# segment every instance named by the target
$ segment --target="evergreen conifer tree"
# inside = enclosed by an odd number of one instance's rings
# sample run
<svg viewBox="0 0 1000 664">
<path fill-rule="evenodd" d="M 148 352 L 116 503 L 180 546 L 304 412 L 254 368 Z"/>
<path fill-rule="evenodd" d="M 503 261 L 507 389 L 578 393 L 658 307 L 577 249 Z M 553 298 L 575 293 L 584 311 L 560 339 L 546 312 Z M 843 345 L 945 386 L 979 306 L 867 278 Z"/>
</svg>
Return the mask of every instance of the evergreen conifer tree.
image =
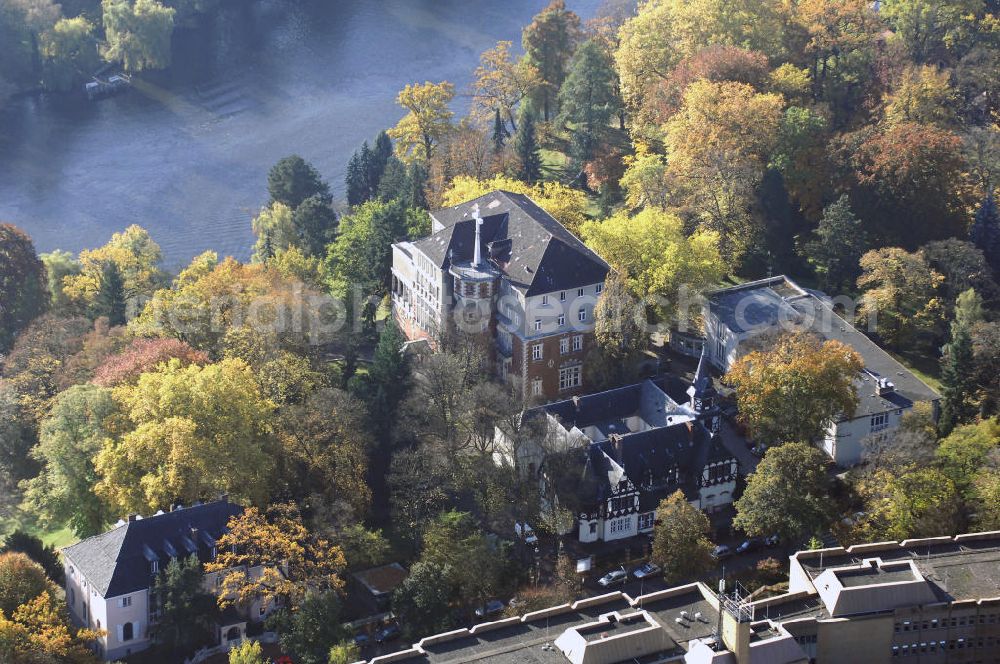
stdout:
<svg viewBox="0 0 1000 664">
<path fill-rule="evenodd" d="M 501 116 L 499 108 L 497 108 L 495 112 L 494 126 L 493 130 L 492 139 L 494 146 L 494 150 L 497 152 L 501 151 L 509 134 L 506 125 Z"/>
<path fill-rule="evenodd" d="M 518 178 L 532 185 L 542 177 L 542 162 L 539 147 L 536 140 L 534 119 L 531 111 L 522 111 L 519 124 L 513 140 L 514 150 L 519 162 Z"/>
<path fill-rule="evenodd" d="M 982 202 L 976 213 L 973 225 L 970 230 L 970 239 L 983 253 L 994 274 L 995 278 L 1000 279 L 1000 213 L 993 195 L 989 194 Z"/>
<path fill-rule="evenodd" d="M 348 163 L 345 181 L 347 201 L 349 205 L 354 206 L 359 205 L 365 201 L 366 189 L 366 179 L 359 153 L 355 150 Z"/>
<path fill-rule="evenodd" d="M 109 324 L 113 326 L 124 325 L 126 321 L 126 296 L 124 279 L 117 264 L 112 261 L 108 261 L 104 265 L 101 272 L 98 292 L 93 306 L 95 315 L 108 317 Z"/>
<path fill-rule="evenodd" d="M 973 401 L 975 394 L 975 362 L 970 331 L 966 322 L 957 320 L 952 323 L 950 342 L 943 348 L 941 380 L 943 396 L 939 426 L 941 435 L 947 436 L 955 426 L 967 422 L 975 415 L 976 409 Z"/>
</svg>

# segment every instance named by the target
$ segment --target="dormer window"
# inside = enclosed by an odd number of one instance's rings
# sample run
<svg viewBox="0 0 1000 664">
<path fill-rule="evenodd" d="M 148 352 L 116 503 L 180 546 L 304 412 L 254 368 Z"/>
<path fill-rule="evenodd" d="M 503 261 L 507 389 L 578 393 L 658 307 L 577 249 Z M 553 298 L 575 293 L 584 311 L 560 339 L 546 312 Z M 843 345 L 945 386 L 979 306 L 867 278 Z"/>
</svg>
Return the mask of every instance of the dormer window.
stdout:
<svg viewBox="0 0 1000 664">
<path fill-rule="evenodd" d="M 579 288 L 577 292 L 577 296 L 579 297 L 583 297 L 584 293 L 584 289 L 583 288 Z"/>
<path fill-rule="evenodd" d="M 559 298 L 561 302 L 564 302 L 566 299 L 566 291 L 561 291 L 560 294 Z"/>
<path fill-rule="evenodd" d="M 603 283 L 597 283 L 595 287 L 595 293 L 597 294 L 601 294 L 603 290 Z"/>
<path fill-rule="evenodd" d="M 151 573 L 154 574 L 154 575 L 158 573 L 159 569 L 158 560 L 154 560 L 150 562 Z"/>
<path fill-rule="evenodd" d="M 544 306 L 548 305 L 548 297 L 547 295 L 543 295 L 542 298 L 542 305 Z"/>
</svg>

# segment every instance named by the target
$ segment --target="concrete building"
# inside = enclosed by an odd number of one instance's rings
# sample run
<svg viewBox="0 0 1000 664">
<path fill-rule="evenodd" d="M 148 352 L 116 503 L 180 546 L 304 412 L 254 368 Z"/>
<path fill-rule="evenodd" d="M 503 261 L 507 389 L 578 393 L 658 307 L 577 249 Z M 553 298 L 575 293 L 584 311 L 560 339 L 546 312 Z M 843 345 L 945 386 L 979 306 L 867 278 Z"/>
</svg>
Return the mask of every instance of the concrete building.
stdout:
<svg viewBox="0 0 1000 664">
<path fill-rule="evenodd" d="M 229 519 L 242 513 L 243 508 L 225 499 L 197 505 L 147 517 L 131 515 L 107 532 L 83 540 L 62 550 L 66 581 L 66 601 L 72 618 L 77 625 L 107 632 L 95 645 L 98 654 L 109 662 L 144 650 L 152 644 L 159 616 L 157 601 L 153 588 L 156 577 L 174 559 L 196 556 L 203 564 L 214 560 L 217 554 L 216 543 L 226 530 Z M 257 602 L 242 612 L 226 612 L 217 626 L 217 637 L 221 644 L 237 643 L 245 637 L 247 623 L 262 620 L 270 609 Z M 214 594 L 218 587 L 220 572 L 205 575 L 205 589 Z M 260 567 L 247 571 L 257 575 Z"/>
<path fill-rule="evenodd" d="M 463 204 L 432 212 L 432 234 L 420 240 L 393 244 L 392 299 L 394 317 L 410 341 L 425 338 L 433 343 L 454 324 L 464 330 L 488 334 L 498 375 L 518 379 L 529 394 L 547 400 L 584 392 L 584 357 L 593 344 L 594 308 L 609 270 L 607 263 L 526 196 L 497 190 Z"/>
<path fill-rule="evenodd" d="M 539 477 L 545 510 L 557 506 L 573 513 L 575 524 L 563 534 L 574 532 L 581 543 L 623 539 L 652 531 L 658 503 L 679 489 L 695 507 L 711 512 L 731 504 L 740 465 L 719 440 L 720 411 L 714 403 L 715 391 L 705 361 L 701 364 L 691 385 L 673 376 L 664 376 L 604 392 L 575 397 L 529 410 L 525 415 L 537 438 L 513 450 L 498 430 L 498 448 L 507 459 L 517 454 L 518 466 Z"/>
<path fill-rule="evenodd" d="M 785 276 L 778 276 L 708 293 L 703 313 L 705 330 L 704 351 L 714 367 L 724 372 L 753 344 L 766 343 L 767 336 L 784 331 L 808 331 L 825 340 L 837 340 L 853 348 L 863 358 L 864 368 L 855 381 L 860 402 L 854 413 L 842 415 L 830 425 L 823 439 L 817 442 L 838 465 L 846 467 L 862 462 L 865 440 L 872 437 L 886 437 L 899 425 L 902 415 L 919 402 L 931 403 L 936 418 L 941 396 L 864 334 L 837 314 L 826 300 L 799 286 Z"/>
<path fill-rule="evenodd" d="M 760 601 L 734 592 L 719 593 L 698 582 L 633 598 L 617 592 L 422 639 L 408 650 L 373 659 L 371 664 L 455 664 L 474 661 L 486 664 L 597 664 L 682 662 L 689 664 L 880 664 L 912 662 L 920 664 L 1000 664 L 1000 531 L 800 552 L 791 556 L 789 592 Z"/>
</svg>

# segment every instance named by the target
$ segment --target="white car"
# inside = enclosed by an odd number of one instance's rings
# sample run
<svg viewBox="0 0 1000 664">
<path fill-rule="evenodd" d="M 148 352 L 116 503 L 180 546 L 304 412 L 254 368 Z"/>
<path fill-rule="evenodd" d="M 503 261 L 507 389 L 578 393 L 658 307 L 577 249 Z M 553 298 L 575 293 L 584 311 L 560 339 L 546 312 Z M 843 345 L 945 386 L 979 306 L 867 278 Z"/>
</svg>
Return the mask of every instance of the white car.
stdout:
<svg viewBox="0 0 1000 664">
<path fill-rule="evenodd" d="M 525 523 L 523 527 L 523 535 L 525 543 L 530 545 L 534 545 L 538 543 L 538 538 L 531 526 Z"/>
<path fill-rule="evenodd" d="M 618 568 L 620 569 L 610 571 L 598 580 L 598 584 L 603 587 L 607 587 L 623 583 L 626 581 L 628 575 L 624 567 Z"/>
<path fill-rule="evenodd" d="M 725 545 L 719 545 L 714 548 L 712 552 L 712 556 L 717 560 L 725 559 L 732 555 L 732 551 L 729 546 Z"/>
</svg>

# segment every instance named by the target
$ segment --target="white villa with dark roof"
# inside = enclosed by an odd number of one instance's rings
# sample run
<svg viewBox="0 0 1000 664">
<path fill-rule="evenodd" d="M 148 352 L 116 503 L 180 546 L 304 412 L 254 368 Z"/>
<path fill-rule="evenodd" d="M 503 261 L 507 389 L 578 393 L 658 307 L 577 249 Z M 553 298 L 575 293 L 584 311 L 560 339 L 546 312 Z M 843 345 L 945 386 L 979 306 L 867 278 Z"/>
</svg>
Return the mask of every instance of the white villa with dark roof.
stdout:
<svg viewBox="0 0 1000 664">
<path fill-rule="evenodd" d="M 77 625 L 106 632 L 95 644 L 98 655 L 110 661 L 147 649 L 153 643 L 158 615 L 156 597 L 152 590 L 157 574 L 174 559 L 195 555 L 203 563 L 215 560 L 216 542 L 228 529 L 228 519 L 242 514 L 243 508 L 224 499 L 145 517 L 131 515 L 107 532 L 88 538 L 62 550 L 66 581 L 66 601 L 72 618 Z M 269 610 L 258 602 L 248 607 L 245 614 L 226 612 L 218 626 L 220 644 L 238 643 L 245 637 L 247 622 L 262 620 Z M 205 574 L 205 590 L 215 594 L 220 573 Z"/>
<path fill-rule="evenodd" d="M 432 235 L 419 240 L 395 243 L 392 248 L 392 302 L 394 317 L 409 340 L 427 339 L 434 343 L 458 315 L 464 330 L 490 335 L 498 375 L 519 379 L 528 394 L 548 400 L 584 392 L 584 360 L 593 343 L 594 308 L 610 268 L 607 263 L 527 196 L 498 190 L 454 207 L 431 211 Z"/>
<path fill-rule="evenodd" d="M 869 338 L 837 314 L 826 300 L 801 287 L 786 276 L 778 276 L 708 293 L 703 313 L 706 338 L 704 348 L 706 355 L 715 367 L 724 372 L 745 352 L 748 341 L 761 335 L 781 331 L 809 331 L 826 340 L 837 340 L 853 348 L 863 358 L 864 368 L 855 381 L 859 402 L 854 414 L 844 414 L 830 425 L 824 438 L 818 442 L 837 464 L 846 467 L 862 462 L 865 440 L 875 436 L 885 437 L 898 426 L 903 415 L 919 402 L 931 403 L 936 419 L 940 395 Z"/>
</svg>

